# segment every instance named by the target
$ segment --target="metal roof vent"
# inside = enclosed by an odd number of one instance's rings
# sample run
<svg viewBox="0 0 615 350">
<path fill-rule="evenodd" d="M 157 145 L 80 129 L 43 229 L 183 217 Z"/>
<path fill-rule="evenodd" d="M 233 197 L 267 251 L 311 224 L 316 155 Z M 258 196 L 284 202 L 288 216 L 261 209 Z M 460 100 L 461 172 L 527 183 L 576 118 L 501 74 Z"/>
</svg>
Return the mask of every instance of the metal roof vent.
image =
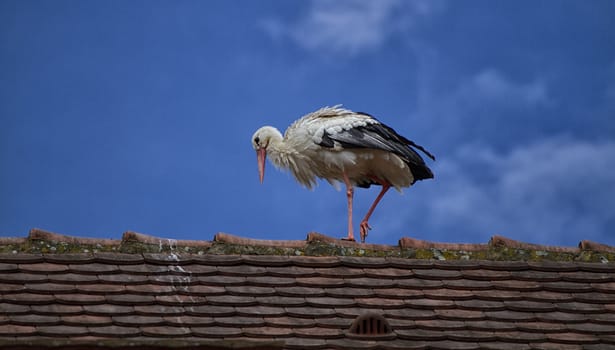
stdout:
<svg viewBox="0 0 615 350">
<path fill-rule="evenodd" d="M 360 316 L 356 318 L 352 325 L 350 329 L 350 333 L 355 335 L 364 336 L 381 336 L 388 335 L 392 333 L 391 327 L 387 321 L 383 316 L 373 313 L 369 313 Z"/>
</svg>

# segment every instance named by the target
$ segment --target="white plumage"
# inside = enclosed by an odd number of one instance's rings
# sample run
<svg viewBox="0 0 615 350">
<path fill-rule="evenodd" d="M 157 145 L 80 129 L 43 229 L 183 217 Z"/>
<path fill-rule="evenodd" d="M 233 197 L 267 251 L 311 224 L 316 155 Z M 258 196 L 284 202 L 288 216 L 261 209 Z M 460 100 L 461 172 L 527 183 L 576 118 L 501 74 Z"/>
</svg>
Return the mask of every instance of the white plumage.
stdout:
<svg viewBox="0 0 615 350">
<path fill-rule="evenodd" d="M 262 127 L 255 132 L 252 138 L 252 144 L 257 153 L 260 179 L 262 183 L 264 176 L 265 160 L 267 156 L 276 167 L 290 170 L 298 182 L 310 189 L 316 184 L 316 178 L 323 178 L 335 186 L 338 181 L 346 184 L 348 204 L 348 240 L 354 240 L 352 221 L 352 201 L 354 186 L 367 188 L 371 185 L 381 185 L 383 188 L 360 224 L 361 239 L 364 240 L 370 227 L 368 221 L 373 211 L 382 197 L 391 186 L 399 190 L 403 187 L 410 187 L 415 181 L 434 177 L 432 173 L 418 153 L 412 147 L 416 148 L 434 160 L 436 158 L 420 146 L 398 134 L 392 129 L 366 113 L 358 113 L 337 106 L 322 108 L 299 119 L 290 126 L 283 136 L 276 128 L 269 126 Z"/>
</svg>

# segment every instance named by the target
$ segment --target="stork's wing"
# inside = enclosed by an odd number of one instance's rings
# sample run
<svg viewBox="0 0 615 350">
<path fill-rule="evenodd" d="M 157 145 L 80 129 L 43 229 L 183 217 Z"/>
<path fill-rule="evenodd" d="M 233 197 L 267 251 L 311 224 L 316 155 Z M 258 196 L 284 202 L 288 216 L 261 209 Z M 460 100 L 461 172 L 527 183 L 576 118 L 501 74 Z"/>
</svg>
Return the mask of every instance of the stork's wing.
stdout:
<svg viewBox="0 0 615 350">
<path fill-rule="evenodd" d="M 322 139 L 319 145 L 323 147 L 332 148 L 338 145 L 345 148 L 365 148 L 378 149 L 394 153 L 402 158 L 410 167 L 415 179 L 433 178 L 433 174 L 419 154 L 413 148 L 413 147 L 421 151 L 435 161 L 435 157 L 421 146 L 416 144 L 412 141 L 400 135 L 393 129 L 372 118 L 374 122 L 345 129 L 325 130 Z"/>
</svg>

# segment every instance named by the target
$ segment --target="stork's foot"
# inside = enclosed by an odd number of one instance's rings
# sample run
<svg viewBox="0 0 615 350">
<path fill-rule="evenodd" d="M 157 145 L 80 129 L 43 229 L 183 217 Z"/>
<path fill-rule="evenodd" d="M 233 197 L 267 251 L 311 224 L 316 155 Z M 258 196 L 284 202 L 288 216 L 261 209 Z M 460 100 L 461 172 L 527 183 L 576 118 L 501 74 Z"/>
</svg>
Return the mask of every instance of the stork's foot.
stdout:
<svg viewBox="0 0 615 350">
<path fill-rule="evenodd" d="M 373 228 L 369 225 L 368 221 L 365 220 L 360 223 L 360 230 L 361 242 L 364 243 L 366 238 L 368 234 L 368 231 L 372 229 Z"/>
<path fill-rule="evenodd" d="M 349 241 L 355 242 L 355 239 L 353 234 L 351 233 L 350 233 L 347 235 L 348 236 L 343 238 L 340 240 Z"/>
</svg>

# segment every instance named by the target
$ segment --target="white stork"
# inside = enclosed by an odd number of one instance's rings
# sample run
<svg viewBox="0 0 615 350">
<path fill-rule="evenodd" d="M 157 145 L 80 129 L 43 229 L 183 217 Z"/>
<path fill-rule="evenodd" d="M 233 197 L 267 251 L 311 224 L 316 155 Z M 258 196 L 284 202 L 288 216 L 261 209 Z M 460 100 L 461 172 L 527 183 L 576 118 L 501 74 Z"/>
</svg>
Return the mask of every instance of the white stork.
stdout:
<svg viewBox="0 0 615 350">
<path fill-rule="evenodd" d="M 339 106 L 326 107 L 306 115 L 296 121 L 288 128 L 283 136 L 278 129 L 266 125 L 257 130 L 252 137 L 252 144 L 257 154 L 260 181 L 263 182 L 266 156 L 278 168 L 289 169 L 299 183 L 310 189 L 316 184 L 316 178 L 322 178 L 335 186 L 339 182 L 343 182 L 346 187 L 348 211 L 348 234 L 346 240 L 354 240 L 352 214 L 354 186 L 368 188 L 372 185 L 379 185 L 383 187 L 360 224 L 361 241 L 364 242 L 370 227 L 368 221 L 377 205 L 387 191 L 392 185 L 400 192 L 402 187 L 409 187 L 418 180 L 433 178 L 433 173 L 413 147 L 435 160 L 434 156 L 422 147 L 400 135 L 394 130 L 368 114 L 350 111 Z"/>
</svg>

